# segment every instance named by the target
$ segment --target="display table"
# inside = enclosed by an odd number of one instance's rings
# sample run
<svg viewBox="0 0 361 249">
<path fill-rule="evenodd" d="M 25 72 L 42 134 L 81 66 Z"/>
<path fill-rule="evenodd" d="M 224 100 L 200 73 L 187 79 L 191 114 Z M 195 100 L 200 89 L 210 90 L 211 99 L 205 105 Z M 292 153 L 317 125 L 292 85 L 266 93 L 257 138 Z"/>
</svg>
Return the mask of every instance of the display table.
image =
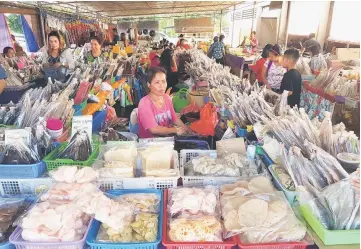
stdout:
<svg viewBox="0 0 361 249">
<path fill-rule="evenodd" d="M 323 243 L 312 229 L 308 225 L 308 230 L 312 236 L 314 240 L 315 243 L 319 249 L 358 249 L 360 248 L 360 244 L 350 245 L 333 245 L 327 246 L 323 244 Z M 314 248 L 313 246 L 312 248 Z"/>
<path fill-rule="evenodd" d="M 226 54 L 225 57 L 225 65 L 230 67 L 232 73 L 242 78 L 243 76 L 244 65 L 253 63 L 255 57 L 254 55 L 245 57 L 247 56 L 241 57 L 236 55 L 230 54 Z"/>
</svg>

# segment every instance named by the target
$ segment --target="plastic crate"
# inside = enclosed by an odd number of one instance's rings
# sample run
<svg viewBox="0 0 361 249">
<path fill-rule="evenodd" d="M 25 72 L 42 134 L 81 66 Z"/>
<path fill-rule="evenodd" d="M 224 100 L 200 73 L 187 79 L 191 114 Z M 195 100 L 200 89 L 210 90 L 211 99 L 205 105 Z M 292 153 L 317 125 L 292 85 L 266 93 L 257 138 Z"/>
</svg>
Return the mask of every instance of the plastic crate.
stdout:
<svg viewBox="0 0 361 249">
<path fill-rule="evenodd" d="M 177 143 L 183 144 L 190 143 L 197 145 L 195 146 L 197 147 L 193 149 L 202 150 L 210 150 L 210 148 L 208 142 L 203 140 L 184 140 L 178 139 L 180 140 L 175 140 L 175 147 Z M 179 151 L 178 151 L 179 153 L 181 152 Z"/>
<path fill-rule="evenodd" d="M 236 133 L 238 136 L 239 137 L 246 137 L 247 133 L 247 129 L 241 129 L 243 128 L 236 127 Z"/>
<path fill-rule="evenodd" d="M 106 110 L 102 111 L 94 112 L 93 117 L 92 132 L 94 133 L 98 133 L 101 129 L 102 126 L 105 121 L 106 116 L 107 112 Z"/>
<path fill-rule="evenodd" d="M 163 200 L 162 191 L 158 190 L 146 189 L 139 190 L 118 190 L 108 191 L 109 194 L 116 196 L 120 196 L 125 194 L 144 193 L 154 193 L 160 197 L 160 210 L 158 220 L 158 230 L 157 239 L 155 242 L 141 243 L 113 243 L 97 242 L 96 239 L 101 223 L 97 220 L 93 220 L 88 235 L 86 239 L 86 243 L 88 244 L 91 249 L 150 249 L 157 249 L 159 244 L 161 243 L 162 235 L 163 208 Z"/>
<path fill-rule="evenodd" d="M 21 86 L 9 86 L 4 88 L 4 90 L 0 96 L 0 104 L 7 104 L 11 102 L 15 103 L 19 102 L 23 94 L 28 90 L 37 85 L 34 83 L 27 83 Z"/>
<path fill-rule="evenodd" d="M 283 192 L 285 195 L 287 199 L 291 206 L 292 206 L 296 199 L 298 194 L 297 193 L 296 191 L 291 191 L 285 188 L 281 182 L 279 178 L 274 170 L 275 165 L 273 164 L 268 167 L 268 168 L 272 176 L 273 180 L 273 182 L 275 186 L 278 190 Z"/>
<path fill-rule="evenodd" d="M 65 149 L 68 144 L 68 142 L 64 142 L 66 143 L 63 143 L 49 154 L 43 160 L 46 164 L 48 171 L 50 171 L 56 169 L 61 166 L 67 166 L 76 165 L 81 167 L 92 166 L 92 165 L 97 158 L 99 153 L 99 143 L 94 143 L 93 146 L 92 144 L 93 150 L 87 161 L 74 161 L 70 159 L 57 159 L 56 157 L 59 153 L 60 152 Z"/>
<path fill-rule="evenodd" d="M 19 226 L 15 229 L 15 230 L 11 235 L 9 239 L 11 243 L 15 245 L 16 249 L 84 249 L 86 237 L 88 233 L 90 228 L 90 224 L 92 223 L 92 219 L 91 219 L 88 226 L 87 230 L 84 235 L 82 239 L 77 241 L 71 242 L 32 242 L 26 241 L 22 239 L 21 234 L 23 229 Z"/>
<path fill-rule="evenodd" d="M 15 195 L 26 194 L 37 195 L 45 191 L 51 187 L 53 183 L 51 178 L 47 177 L 47 178 L 22 179 L 0 179 L 0 195 Z"/>
<path fill-rule="evenodd" d="M 0 243 L 0 249 L 15 249 L 15 245 L 11 244 L 8 240 L 7 242 Z"/>
<path fill-rule="evenodd" d="M 325 245 L 339 245 L 356 244 L 360 244 L 360 230 L 327 230 L 321 223 L 313 214 L 309 206 L 305 205 L 300 205 L 300 209 L 304 218 Z"/>
<path fill-rule="evenodd" d="M 87 103 L 87 99 L 86 99 L 80 104 L 74 104 L 73 107 L 76 113 L 77 112 L 80 110 L 81 111 L 86 107 Z"/>
<path fill-rule="evenodd" d="M 168 229 L 167 210 L 168 190 L 165 190 L 163 200 L 164 200 L 163 205 L 163 214 L 164 212 L 163 221 L 163 227 L 162 242 L 163 246 L 167 249 L 231 249 L 235 246 L 237 245 L 237 241 L 235 237 L 230 238 L 223 242 L 173 242 L 168 239 L 168 232 L 167 234 Z"/>
<path fill-rule="evenodd" d="M 252 244 L 245 244 L 241 242 L 240 237 L 241 236 L 236 236 L 237 238 L 238 247 L 241 249 L 306 249 L 306 248 L 309 244 L 305 242 L 289 242 L 276 243 L 272 243 Z"/>
<path fill-rule="evenodd" d="M 98 180 L 99 185 L 101 190 L 104 191 L 120 189 L 159 189 L 176 188 L 177 186 L 179 177 L 136 177 L 134 178 L 103 178 Z M 172 168 L 179 169 L 178 155 L 177 151 L 173 151 L 173 163 Z M 137 168 L 141 168 L 141 159 L 140 156 L 137 160 Z"/>
<path fill-rule="evenodd" d="M 27 164 L 12 165 L 8 165 L 0 164 L 0 177 L 3 178 L 18 178 L 16 177 L 23 178 L 36 178 L 42 175 L 46 170 L 46 166 L 44 162 L 40 160 L 40 162 L 34 164 L 30 164 L 26 165 Z"/>
<path fill-rule="evenodd" d="M 203 176 L 184 176 L 184 165 L 188 162 L 194 158 L 201 156 L 209 156 L 215 158 L 217 157 L 217 152 L 214 150 L 182 150 L 180 154 L 180 169 L 181 177 L 183 181 L 183 187 L 201 187 L 209 185 L 218 185 L 232 183 L 242 179 L 242 177 L 223 177 Z M 256 157 L 256 164 L 260 166 L 264 169 L 264 173 L 267 175 L 266 169 L 263 165 L 261 166 L 262 163 L 259 157 Z"/>
</svg>

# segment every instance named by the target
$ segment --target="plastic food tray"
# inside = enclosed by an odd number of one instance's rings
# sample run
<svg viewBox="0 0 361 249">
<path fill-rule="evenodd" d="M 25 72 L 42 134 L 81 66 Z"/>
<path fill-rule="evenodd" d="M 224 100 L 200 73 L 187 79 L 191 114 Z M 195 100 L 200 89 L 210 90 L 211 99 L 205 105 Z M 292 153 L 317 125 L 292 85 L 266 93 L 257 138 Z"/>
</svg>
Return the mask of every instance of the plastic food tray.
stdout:
<svg viewBox="0 0 361 249">
<path fill-rule="evenodd" d="M 313 214 L 309 206 L 305 205 L 300 205 L 300 209 L 304 218 L 325 245 L 339 245 L 356 244 L 360 244 L 360 230 L 327 230 L 321 223 Z"/>
<path fill-rule="evenodd" d="M 239 236 L 235 236 L 237 237 L 238 247 L 241 249 L 306 249 L 306 248 L 308 245 L 308 243 L 304 242 L 290 242 L 276 243 L 272 243 L 252 244 L 243 244 L 241 241 Z"/>
<path fill-rule="evenodd" d="M 59 159 L 55 158 L 58 154 L 61 151 L 65 149 L 68 144 L 68 142 L 64 142 L 66 143 L 63 143 L 43 159 L 46 164 L 48 171 L 50 171 L 56 169 L 61 166 L 67 166 L 76 165 L 82 167 L 91 166 L 97 158 L 99 153 L 99 143 L 93 143 L 92 148 L 93 146 L 93 150 L 91 154 L 88 159 L 89 160 L 83 161 L 74 161 L 70 159 Z"/>
<path fill-rule="evenodd" d="M 33 195 L 37 195 L 45 191 L 51 187 L 53 183 L 51 178 L 47 177 L 47 178 L 22 179 L 0 179 L 0 195 L 19 195 L 23 194 L 27 195 L 29 194 Z"/>
<path fill-rule="evenodd" d="M 0 164 L 0 177 L 3 178 L 36 178 L 42 175 L 46 170 L 46 166 L 44 162 L 40 160 L 40 162 L 33 164 L 26 164 L 12 165 L 8 165 Z"/>
<path fill-rule="evenodd" d="M 160 207 L 158 221 L 158 230 L 157 239 L 155 242 L 143 243 L 116 243 L 96 242 L 96 238 L 101 224 L 99 221 L 95 220 L 92 221 L 91 225 L 86 241 L 91 249 L 134 249 L 132 248 L 141 249 L 157 249 L 159 244 L 161 243 L 162 237 L 162 232 L 163 226 L 162 228 L 163 214 L 163 200 L 162 191 L 153 189 L 143 189 L 139 190 L 118 190 L 108 191 L 109 194 L 116 196 L 120 196 L 125 194 L 146 193 L 153 193 L 160 197 Z"/>
<path fill-rule="evenodd" d="M 182 150 L 180 154 L 180 169 L 181 175 L 183 182 L 183 187 L 201 187 L 209 185 L 218 185 L 232 183 L 242 179 L 242 177 L 223 177 L 203 176 L 184 176 L 184 166 L 186 163 L 194 158 L 201 156 L 208 156 L 216 158 L 218 153 L 214 150 Z M 256 164 L 261 165 L 262 163 L 260 159 L 256 156 Z M 261 166 L 264 168 L 264 172 L 267 174 L 264 166 Z"/>
<path fill-rule="evenodd" d="M 165 190 L 163 200 L 164 198 L 164 203 L 163 207 L 164 209 L 163 214 L 164 212 L 163 221 L 163 231 L 162 242 L 163 246 L 167 249 L 232 249 L 235 245 L 236 247 L 237 242 L 235 237 L 230 238 L 223 242 L 173 242 L 168 239 L 168 235 L 167 230 L 168 232 L 167 211 L 168 190 Z"/>
<path fill-rule="evenodd" d="M 297 192 L 295 191 L 291 191 L 285 188 L 281 182 L 279 178 L 274 170 L 275 165 L 273 164 L 268 167 L 268 168 L 272 176 L 273 180 L 273 182 L 275 186 L 279 191 L 283 191 L 287 199 L 291 206 L 292 206 L 297 197 Z"/>
<path fill-rule="evenodd" d="M 176 188 L 177 186 L 179 177 L 136 177 L 134 178 L 102 178 L 98 180 L 98 182 L 102 191 L 105 191 L 117 189 L 159 189 Z M 173 163 L 172 168 L 179 169 L 178 155 L 177 151 L 173 151 Z M 141 163 L 143 162 L 139 156 L 137 159 L 137 168 L 142 168 Z"/>
<path fill-rule="evenodd" d="M 21 234 L 23 229 L 21 227 L 17 227 L 13 233 L 11 235 L 9 239 L 11 243 L 15 245 L 16 249 L 84 249 L 85 244 L 85 240 L 90 228 L 90 225 L 92 221 L 92 218 L 89 223 L 88 228 L 83 237 L 81 240 L 72 242 L 32 242 L 26 241 L 22 239 Z"/>
</svg>

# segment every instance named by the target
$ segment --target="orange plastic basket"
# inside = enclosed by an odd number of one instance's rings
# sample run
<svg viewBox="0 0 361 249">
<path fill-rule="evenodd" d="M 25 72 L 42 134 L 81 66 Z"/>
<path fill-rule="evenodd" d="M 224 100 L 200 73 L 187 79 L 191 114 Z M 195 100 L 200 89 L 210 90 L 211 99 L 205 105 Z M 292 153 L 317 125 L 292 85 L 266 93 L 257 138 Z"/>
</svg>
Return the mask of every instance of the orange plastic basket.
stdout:
<svg viewBox="0 0 361 249">
<path fill-rule="evenodd" d="M 173 242 L 168 239 L 167 211 L 168 199 L 168 190 L 164 190 L 164 204 L 163 209 L 164 207 L 163 224 L 163 231 L 162 242 L 163 246 L 167 249 L 231 249 L 237 245 L 237 242 L 235 237 L 230 238 L 223 242 Z"/>
</svg>

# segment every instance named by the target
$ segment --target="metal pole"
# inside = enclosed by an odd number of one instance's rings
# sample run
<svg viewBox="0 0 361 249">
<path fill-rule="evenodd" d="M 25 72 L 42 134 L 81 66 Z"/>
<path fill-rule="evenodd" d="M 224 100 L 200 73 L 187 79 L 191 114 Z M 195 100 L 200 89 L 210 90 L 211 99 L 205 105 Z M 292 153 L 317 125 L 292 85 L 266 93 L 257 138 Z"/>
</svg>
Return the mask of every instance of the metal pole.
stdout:
<svg viewBox="0 0 361 249">
<path fill-rule="evenodd" d="M 232 17 L 233 15 L 232 26 L 232 34 L 231 39 L 232 37 L 231 43 L 231 47 L 233 47 L 233 42 L 234 32 L 234 28 L 235 14 L 235 10 L 236 6 L 235 4 L 233 9 L 233 13 Z"/>
<path fill-rule="evenodd" d="M 253 5 L 255 5 L 253 7 L 252 20 L 251 33 L 253 31 L 254 23 L 255 14 L 254 16 L 255 11 L 256 3 L 256 2 L 255 0 Z"/>
<path fill-rule="evenodd" d="M 222 33 L 222 20 L 223 14 L 223 10 L 221 10 L 220 23 L 220 33 Z"/>
<path fill-rule="evenodd" d="M 289 22 L 291 11 L 291 6 L 292 2 L 290 1 L 288 2 L 287 15 L 286 26 L 285 39 L 285 43 L 284 45 L 286 49 L 287 47 L 288 38 Z"/>
<path fill-rule="evenodd" d="M 45 25 L 44 18 L 42 14 L 43 13 L 43 9 L 41 5 L 42 4 L 38 2 L 38 6 L 40 15 L 40 20 L 41 32 L 43 45 L 45 46 L 47 45 L 46 42 L 46 38 Z"/>
</svg>

